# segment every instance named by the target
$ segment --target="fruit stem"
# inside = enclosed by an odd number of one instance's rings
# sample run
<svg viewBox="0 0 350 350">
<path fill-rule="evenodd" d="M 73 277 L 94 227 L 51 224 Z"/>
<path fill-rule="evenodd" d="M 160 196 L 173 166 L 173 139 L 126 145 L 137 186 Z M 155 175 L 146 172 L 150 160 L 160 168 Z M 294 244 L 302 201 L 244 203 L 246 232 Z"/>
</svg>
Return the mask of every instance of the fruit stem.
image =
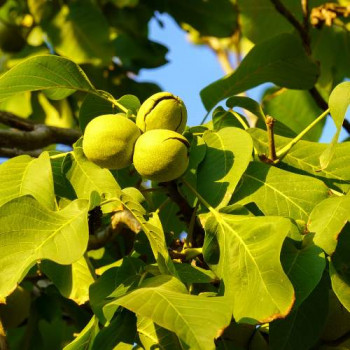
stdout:
<svg viewBox="0 0 350 350">
<path fill-rule="evenodd" d="M 301 140 L 304 135 L 309 131 L 319 122 L 327 116 L 330 110 L 329 108 L 326 110 L 302 131 L 292 140 L 285 146 L 276 153 L 277 159 L 279 160 L 283 158 L 298 141 Z"/>
<path fill-rule="evenodd" d="M 181 178 L 181 181 L 194 193 L 202 204 L 211 212 L 215 215 L 217 214 L 216 210 L 200 195 L 197 191 L 188 181 L 183 178 Z"/>
</svg>

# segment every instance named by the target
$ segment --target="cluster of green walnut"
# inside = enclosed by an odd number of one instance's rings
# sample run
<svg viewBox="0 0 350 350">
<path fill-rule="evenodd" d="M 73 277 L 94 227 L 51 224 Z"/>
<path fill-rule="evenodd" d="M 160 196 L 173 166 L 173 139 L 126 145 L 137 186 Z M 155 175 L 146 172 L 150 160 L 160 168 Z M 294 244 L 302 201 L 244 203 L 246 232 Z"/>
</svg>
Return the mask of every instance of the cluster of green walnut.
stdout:
<svg viewBox="0 0 350 350">
<path fill-rule="evenodd" d="M 181 99 L 168 92 L 161 92 L 150 97 L 142 104 L 137 114 L 136 123 L 124 114 L 111 114 L 99 116 L 90 121 L 85 130 L 83 140 L 83 150 L 87 159 L 103 168 L 114 169 L 121 169 L 133 164 L 137 172 L 143 177 L 152 181 L 165 182 L 173 180 L 179 177 L 186 171 L 189 161 L 189 144 L 187 140 L 182 134 L 185 128 L 187 120 L 187 113 L 185 105 Z"/>
</svg>

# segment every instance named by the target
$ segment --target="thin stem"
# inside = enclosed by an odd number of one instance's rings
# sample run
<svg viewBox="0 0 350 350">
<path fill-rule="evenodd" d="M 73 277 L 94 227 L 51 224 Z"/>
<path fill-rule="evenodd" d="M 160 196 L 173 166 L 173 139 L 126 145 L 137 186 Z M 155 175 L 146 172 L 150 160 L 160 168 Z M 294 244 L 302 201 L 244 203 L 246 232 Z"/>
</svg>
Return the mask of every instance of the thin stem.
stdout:
<svg viewBox="0 0 350 350">
<path fill-rule="evenodd" d="M 170 197 L 169 197 L 165 199 L 156 210 L 155 213 L 158 215 L 162 209 L 164 209 L 165 206 L 171 201 Z"/>
<path fill-rule="evenodd" d="M 101 206 L 114 202 L 118 201 L 119 202 L 120 202 L 120 198 L 114 197 L 112 198 L 111 198 L 107 200 L 101 202 L 100 205 Z"/>
<path fill-rule="evenodd" d="M 72 153 L 72 151 L 67 152 L 61 153 L 51 156 L 50 155 L 50 159 L 57 159 L 65 157 L 66 155 Z"/>
<path fill-rule="evenodd" d="M 186 237 L 184 246 L 190 248 L 192 248 L 193 244 L 193 233 L 196 221 L 196 215 L 199 203 L 197 198 L 195 201 L 196 202 L 195 205 L 190 222 L 188 228 L 189 226 L 187 237 Z"/>
<path fill-rule="evenodd" d="M 267 128 L 268 144 L 269 150 L 268 159 L 273 162 L 277 159 L 275 147 L 274 130 L 274 124 L 275 120 L 271 116 L 267 116 L 265 121 Z"/>
<path fill-rule="evenodd" d="M 216 214 L 217 213 L 215 209 L 200 195 L 197 191 L 188 181 L 183 178 L 181 178 L 181 180 L 189 189 L 194 194 L 195 194 L 198 199 L 208 210 L 214 214 Z"/>
<path fill-rule="evenodd" d="M 97 90 L 97 92 L 91 92 L 94 94 L 107 100 L 124 112 L 127 113 L 128 113 L 129 110 L 117 101 L 113 96 L 106 92 L 101 90 Z"/>
<path fill-rule="evenodd" d="M 208 111 L 203 118 L 200 124 L 200 125 L 204 124 L 204 123 L 208 117 L 210 113 L 210 111 Z"/>
<path fill-rule="evenodd" d="M 301 4 L 303 13 L 303 23 L 304 29 L 308 34 L 309 30 L 309 15 L 310 17 L 309 1 L 307 0 L 301 0 Z"/>
<path fill-rule="evenodd" d="M 309 33 L 306 31 L 304 27 L 282 2 L 279 0 L 270 0 L 273 4 L 275 7 L 275 9 L 289 21 L 299 33 L 306 51 L 309 54 L 311 54 L 311 50 Z"/>
<path fill-rule="evenodd" d="M 139 288 L 140 286 L 143 282 L 148 273 L 148 271 L 146 271 L 141 275 L 138 285 Z"/>
<path fill-rule="evenodd" d="M 238 113 L 231 109 L 229 109 L 229 112 L 235 116 L 235 117 L 243 127 L 245 131 L 249 129 L 249 127 L 243 119 Z"/>
<path fill-rule="evenodd" d="M 340 192 L 330 188 L 329 191 L 336 196 L 344 196 L 344 193 Z"/>
<path fill-rule="evenodd" d="M 154 188 L 141 188 L 140 191 L 142 193 L 152 192 L 156 192 L 158 191 L 163 192 L 165 191 L 164 188 L 160 187 L 156 187 Z"/>
<path fill-rule="evenodd" d="M 308 132 L 319 122 L 327 116 L 329 112 L 329 108 L 325 111 L 317 118 L 310 124 L 301 132 L 289 143 L 281 149 L 276 153 L 278 159 L 279 159 L 283 158 L 296 143 L 300 140 L 301 140 L 304 135 Z"/>
</svg>

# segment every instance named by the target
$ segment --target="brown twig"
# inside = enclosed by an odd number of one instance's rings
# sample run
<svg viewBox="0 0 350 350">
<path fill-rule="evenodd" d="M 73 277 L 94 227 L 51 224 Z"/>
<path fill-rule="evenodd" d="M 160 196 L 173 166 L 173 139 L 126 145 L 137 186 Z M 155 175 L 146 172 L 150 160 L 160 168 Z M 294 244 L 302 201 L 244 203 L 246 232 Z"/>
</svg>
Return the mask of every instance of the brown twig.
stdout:
<svg viewBox="0 0 350 350">
<path fill-rule="evenodd" d="M 280 0 L 271 0 L 277 11 L 288 20 L 299 33 L 306 51 L 309 54 L 311 54 L 311 49 L 309 33 L 308 32 L 305 28 L 297 19 Z"/>
<path fill-rule="evenodd" d="M 24 151 L 20 149 L 14 148 L 10 148 L 0 147 L 0 157 L 9 158 L 11 158 L 22 155 L 28 155 L 32 157 L 38 157 L 43 151 L 43 149 L 30 150 Z"/>
<path fill-rule="evenodd" d="M 0 130 L 0 147 L 7 148 L 15 147 L 24 150 L 35 150 L 54 144 L 59 143 L 67 145 L 71 145 L 78 140 L 82 133 L 78 130 L 61 128 L 58 127 L 48 126 L 44 124 L 36 124 L 33 131 L 19 131 L 15 130 L 7 129 Z"/>
<path fill-rule="evenodd" d="M 21 118 L 10 112 L 2 111 L 0 111 L 0 124 L 3 124 L 16 129 L 27 131 L 33 131 L 34 129 L 35 124 L 32 122 L 23 118 Z"/>
<path fill-rule="evenodd" d="M 269 149 L 268 160 L 272 162 L 273 162 L 277 159 L 275 146 L 274 131 L 274 124 L 275 120 L 270 116 L 266 116 L 266 120 L 265 122 L 267 127 L 268 143 Z"/>
<path fill-rule="evenodd" d="M 302 9 L 303 13 L 303 23 L 304 29 L 308 34 L 309 30 L 309 24 L 310 24 L 309 20 L 310 12 L 309 5 L 309 1 L 307 0 L 301 0 Z"/>
<path fill-rule="evenodd" d="M 78 140 L 81 135 L 79 130 L 51 126 L 43 124 L 38 124 L 28 120 L 21 118 L 11 112 L 0 111 L 0 123 L 11 128 L 9 129 L 0 129 L 0 156 L 5 157 L 12 157 L 24 154 L 28 154 L 35 157 L 41 153 L 41 149 L 52 144 L 61 143 L 59 144 L 71 145 Z"/>
</svg>

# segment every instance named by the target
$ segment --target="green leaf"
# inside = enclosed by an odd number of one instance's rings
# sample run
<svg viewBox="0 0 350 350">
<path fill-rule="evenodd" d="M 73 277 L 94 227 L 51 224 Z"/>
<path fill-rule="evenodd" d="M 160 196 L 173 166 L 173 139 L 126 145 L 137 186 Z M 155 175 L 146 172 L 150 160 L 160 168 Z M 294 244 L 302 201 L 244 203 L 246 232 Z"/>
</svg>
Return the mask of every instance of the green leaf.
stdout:
<svg viewBox="0 0 350 350">
<path fill-rule="evenodd" d="M 63 350 L 90 350 L 92 347 L 92 343 L 99 331 L 99 328 L 98 321 L 94 315 L 89 322 L 85 327 L 77 336 L 73 341 L 63 348 Z"/>
<path fill-rule="evenodd" d="M 78 197 L 78 198 L 89 199 L 92 192 L 95 191 L 101 195 L 106 194 L 113 198 L 119 197 L 121 189 L 115 179 L 109 170 L 100 168 L 99 166 L 87 160 L 85 156 L 80 141 L 77 142 L 74 147 L 73 158 L 71 167 L 67 173 L 67 177 L 74 189 Z"/>
<path fill-rule="evenodd" d="M 66 198 L 70 200 L 76 199 L 76 195 L 74 190 L 71 184 L 68 180 L 66 176 L 66 170 L 67 162 L 68 164 L 71 156 L 67 155 L 66 156 L 57 158 L 50 158 L 52 168 L 53 178 L 54 183 L 55 195 L 62 198 Z M 51 155 L 56 155 L 60 154 L 60 152 L 50 152 Z"/>
<path fill-rule="evenodd" d="M 54 210 L 56 207 L 56 203 L 54 191 L 53 178 L 49 156 L 47 152 L 43 152 L 40 157 L 36 159 L 26 155 L 16 157 L 11 159 L 0 165 L 0 181 L 1 185 L 0 190 L 0 206 L 14 198 L 26 195 L 31 195 L 37 199 L 42 205 L 49 209 Z"/>
<path fill-rule="evenodd" d="M 332 255 L 335 250 L 338 243 L 338 237 L 346 223 L 350 220 L 350 194 L 345 196 L 335 197 L 329 198 L 323 201 L 316 206 L 311 213 L 308 224 L 308 230 L 311 232 L 315 232 L 314 242 L 325 251 L 328 255 Z"/>
<path fill-rule="evenodd" d="M 293 218 L 293 219 L 307 221 L 309 215 L 316 204 L 328 197 L 328 189 L 323 182 L 311 177 L 300 175 L 258 162 L 252 162 L 243 176 L 243 180 L 238 189 L 234 194 L 233 199 L 235 203 L 243 205 L 254 202 L 265 215 L 275 215 Z"/>
<path fill-rule="evenodd" d="M 136 288 L 143 272 L 144 264 L 140 259 L 125 257 L 123 258 L 122 266 L 111 268 L 103 273 L 101 277 L 96 282 L 90 286 L 90 304 L 95 315 L 97 316 L 101 323 L 105 323 L 107 319 L 105 317 L 102 310 L 105 305 L 111 302 L 112 298 L 111 299 L 112 292 L 115 297 L 121 296 L 133 289 Z"/>
<path fill-rule="evenodd" d="M 172 332 L 155 324 L 152 320 L 146 317 L 139 316 L 137 319 L 137 330 L 142 344 L 145 350 L 159 349 L 160 350 L 182 350 L 183 348 L 180 343 L 176 335 Z"/>
<path fill-rule="evenodd" d="M 56 286 L 64 297 L 73 300 L 79 305 L 81 305 L 89 301 L 89 287 L 94 281 L 94 277 L 85 257 L 81 257 L 80 259 L 70 265 L 60 265 L 48 260 L 41 261 L 40 268 L 44 273 Z"/>
<path fill-rule="evenodd" d="M 83 101 L 79 111 L 79 125 L 82 131 L 84 132 L 86 125 L 94 118 L 101 115 L 108 114 L 116 114 L 117 112 L 114 107 L 112 103 L 101 97 L 96 95 L 88 94 Z"/>
<path fill-rule="evenodd" d="M 146 279 L 139 288 L 120 298 L 116 302 L 120 305 L 134 312 L 139 316 L 147 317 L 160 326 L 173 332 L 187 344 L 191 349 L 198 350 L 206 349 L 210 350 L 215 348 L 214 343 L 214 338 L 219 330 L 228 325 L 231 319 L 231 313 L 227 305 L 227 300 L 223 297 L 210 297 L 190 295 L 182 283 L 175 278 L 170 276 L 163 275 Z M 209 313 L 208 310 L 215 310 L 215 313 Z"/>
<path fill-rule="evenodd" d="M 336 341 L 340 338 L 345 335 L 345 339 L 347 334 L 350 330 L 350 313 L 340 302 L 334 292 L 330 289 L 329 298 L 328 315 L 327 319 L 326 324 L 322 333 L 321 339 L 326 342 Z"/>
<path fill-rule="evenodd" d="M 216 107 L 212 114 L 212 120 L 207 124 L 211 124 L 214 131 L 218 131 L 226 127 L 230 127 L 241 128 L 242 130 L 243 126 L 242 125 L 232 113 L 231 111 L 226 110 L 221 106 L 217 106 L 219 107 Z M 244 121 L 245 121 L 245 117 L 244 117 L 240 115 Z"/>
<path fill-rule="evenodd" d="M 228 0 L 210 0 L 206 1 L 198 0 L 193 0 L 189 2 L 181 2 L 174 0 L 167 1 L 167 12 L 169 12 L 179 24 L 188 23 L 204 36 L 227 37 L 231 36 L 234 32 L 237 26 L 237 11 L 233 3 Z"/>
<path fill-rule="evenodd" d="M 218 132 L 208 131 L 204 133 L 203 138 L 207 146 L 205 158 L 199 166 L 197 174 L 197 186 L 198 190 L 201 194 L 213 207 L 224 206 L 228 203 L 234 190 L 247 167 L 252 157 L 253 144 L 251 139 L 247 133 L 241 129 L 228 127 L 220 130 Z"/>
<path fill-rule="evenodd" d="M 318 75 L 318 66 L 307 56 L 299 39 L 295 35 L 285 33 L 274 37 L 262 43 L 256 45 L 247 55 L 235 71 L 231 74 L 211 84 L 203 89 L 200 94 L 205 107 L 209 112 L 217 103 L 226 98 L 240 93 L 266 82 L 271 82 L 279 86 L 294 89 L 309 89 L 315 85 Z"/>
<path fill-rule="evenodd" d="M 270 0 L 238 0 L 237 2 L 239 7 L 241 28 L 244 35 L 255 44 L 282 33 L 291 33 L 295 30 L 292 24 L 282 15 L 276 10 L 273 4 Z M 299 0 L 282 0 L 281 2 L 286 6 L 289 11 L 300 20 L 302 19 L 302 14 L 300 2 Z"/>
<path fill-rule="evenodd" d="M 350 103 L 350 82 L 345 82 L 336 86 L 333 90 L 329 98 L 329 105 L 330 113 L 335 123 L 337 130 L 331 141 L 329 145 L 320 156 L 320 164 L 322 170 L 327 168 L 335 153 L 335 147 L 338 141 L 345 115 Z"/>
<path fill-rule="evenodd" d="M 309 350 L 318 340 L 325 325 L 328 312 L 328 286 L 326 280 L 323 279 L 305 301 L 300 306 L 284 319 L 275 321 L 270 324 L 270 344 L 271 350 L 288 350 L 292 349 L 305 350 Z"/>
<path fill-rule="evenodd" d="M 114 41 L 115 51 L 117 56 L 121 61 L 124 69 L 132 71 L 138 71 L 140 67 L 149 68 L 155 68 L 163 65 L 167 63 L 166 55 L 168 51 L 167 47 L 161 44 L 142 37 L 137 37 L 129 35 L 125 33 L 119 33 Z"/>
<path fill-rule="evenodd" d="M 262 120 L 265 120 L 265 115 L 259 103 L 252 99 L 248 97 L 242 96 L 231 96 L 226 102 L 226 106 L 232 109 L 232 108 L 236 107 L 240 107 L 246 110 L 247 110 Z"/>
<path fill-rule="evenodd" d="M 94 340 L 94 342 L 91 350 L 119 350 L 134 349 L 135 338 L 136 334 L 136 318 L 134 314 L 124 309 L 113 319 L 109 325 L 101 329 L 101 330 Z"/>
<path fill-rule="evenodd" d="M 72 202 L 60 211 L 52 211 L 43 206 L 33 198 L 28 196 L 24 196 L 13 200 L 0 207 L 0 298 L 6 296 L 15 288 L 17 283 L 23 279 L 29 268 L 33 266 L 37 260 L 48 259 L 60 264 L 70 264 L 78 260 L 84 253 L 87 247 L 88 239 L 88 225 L 87 221 L 88 201 L 84 200 L 77 200 Z"/>
<path fill-rule="evenodd" d="M 328 145 L 311 142 L 301 140 L 292 148 L 277 166 L 294 173 L 309 175 L 321 179 L 328 187 L 346 192 L 350 189 L 350 143 L 342 143 L 336 145 L 336 151 L 332 162 L 327 169 L 320 170 L 319 161 L 319 157 Z M 248 131 L 253 138 L 255 147 L 257 148 L 260 154 L 267 154 L 267 150 L 268 146 L 266 134 L 263 130 L 257 129 L 249 129 Z M 291 141 L 291 139 L 279 136 L 275 136 L 276 150 L 281 148 Z"/>
<path fill-rule="evenodd" d="M 140 225 L 140 227 L 147 237 L 151 246 L 154 256 L 159 266 L 160 271 L 164 274 L 177 275 L 175 268 L 169 254 L 165 239 L 165 237 L 161 222 L 157 213 L 156 212 L 152 213 L 148 220 L 146 218 L 146 212 L 142 205 L 123 192 L 120 199 L 125 209 L 129 210 L 133 215 Z"/>
<path fill-rule="evenodd" d="M 215 274 L 211 271 L 210 270 L 206 270 L 202 268 L 185 263 L 177 263 L 176 262 L 175 267 L 180 279 L 183 283 L 189 284 L 194 283 L 210 283 L 217 279 L 216 278 Z"/>
<path fill-rule="evenodd" d="M 330 261 L 329 269 L 331 280 L 333 290 L 339 300 L 346 309 L 350 312 L 350 226 L 347 224 L 346 228 L 339 237 L 339 242 L 337 248 Z"/>
<path fill-rule="evenodd" d="M 56 96 L 52 94 L 53 90 L 58 94 L 57 97 L 62 98 L 67 96 L 77 90 L 85 92 L 96 93 L 96 91 L 81 68 L 71 61 L 65 58 L 52 55 L 45 55 L 43 56 L 36 56 L 28 59 L 18 64 L 4 74 L 0 78 L 0 101 L 17 94 L 27 91 L 50 90 L 52 97 Z"/>
<path fill-rule="evenodd" d="M 70 58 L 79 64 L 86 63 L 90 63 L 98 65 L 102 64 L 106 65 L 111 62 L 113 54 L 113 48 L 109 39 L 109 26 L 107 21 L 100 9 L 91 1 L 81 0 L 77 0 L 66 5 L 63 5 L 55 17 L 50 21 L 44 24 L 43 27 L 55 49 L 60 55 Z"/>
<path fill-rule="evenodd" d="M 206 235 L 203 250 L 204 259 L 218 277 L 224 281 L 225 296 L 230 298 L 230 307 L 233 311 L 234 318 L 238 322 L 254 323 L 259 322 L 264 323 L 288 315 L 295 299 L 292 285 L 283 270 L 280 261 L 280 255 L 283 242 L 291 227 L 290 221 L 280 217 L 250 217 L 218 213 L 210 216 L 205 223 Z"/>
<path fill-rule="evenodd" d="M 292 283 L 294 288 L 296 301 L 294 307 L 298 307 L 311 293 L 321 280 L 323 272 L 326 266 L 326 260 L 324 254 L 320 248 L 312 243 L 305 244 L 301 249 L 296 248 L 295 244 L 288 239 L 284 243 L 281 255 L 281 262 L 285 272 Z"/>
<path fill-rule="evenodd" d="M 117 102 L 119 103 L 136 115 L 138 110 L 139 109 L 141 105 L 140 101 L 137 97 L 133 95 L 127 94 L 118 99 Z"/>
<path fill-rule="evenodd" d="M 280 89 L 282 90 L 267 95 L 264 97 L 263 106 L 266 113 L 282 123 L 289 128 L 296 134 L 298 134 L 304 129 L 320 115 L 322 111 L 317 105 L 311 96 L 308 91 Z M 324 122 L 319 122 L 306 134 L 304 138 L 311 141 L 317 141 L 322 133 Z"/>
</svg>

